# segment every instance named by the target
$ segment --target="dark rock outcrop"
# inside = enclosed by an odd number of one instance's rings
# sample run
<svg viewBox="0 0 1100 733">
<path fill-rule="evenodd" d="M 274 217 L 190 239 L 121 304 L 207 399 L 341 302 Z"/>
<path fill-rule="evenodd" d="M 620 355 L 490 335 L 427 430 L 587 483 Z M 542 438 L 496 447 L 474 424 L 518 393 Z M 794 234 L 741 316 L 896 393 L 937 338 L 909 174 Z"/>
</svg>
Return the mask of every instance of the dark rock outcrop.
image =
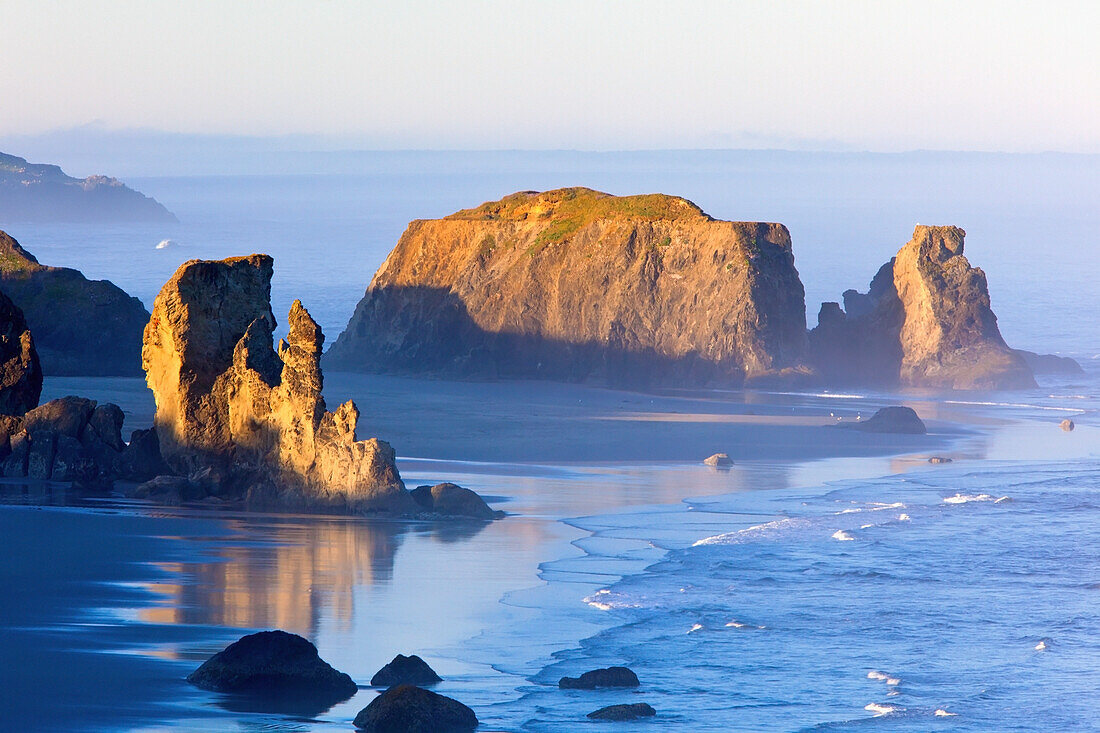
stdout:
<svg viewBox="0 0 1100 733">
<path fill-rule="evenodd" d="M 879 409 L 869 420 L 842 423 L 837 426 L 863 432 L 876 433 L 915 434 L 925 434 L 927 430 L 924 423 L 912 408 L 904 406 L 892 406 Z"/>
<path fill-rule="evenodd" d="M 370 683 L 372 686 L 387 687 L 403 684 L 412 685 L 430 685 L 442 681 L 432 668 L 417 655 L 406 656 L 398 654 L 395 658 L 376 673 L 372 678 Z"/>
<path fill-rule="evenodd" d="M 116 179 L 98 175 L 80 179 L 68 176 L 57 165 L 31 164 L 21 157 L 0 153 L 0 221 L 39 222 L 177 222 L 176 217 L 157 201 L 129 188 Z"/>
<path fill-rule="evenodd" d="M 1085 373 L 1080 364 L 1075 360 L 1069 357 L 1064 357 L 1051 354 L 1041 354 L 1019 349 L 1015 352 L 1021 356 L 1035 375 L 1080 376 Z"/>
<path fill-rule="evenodd" d="M 633 704 L 621 704 L 608 706 L 589 713 L 587 717 L 591 719 L 614 721 L 627 721 L 647 717 L 652 717 L 656 715 L 656 710 L 646 703 L 635 703 Z"/>
<path fill-rule="evenodd" d="M 7 296 L 0 292 L 0 414 L 19 416 L 37 405 L 41 392 L 43 376 L 35 344 L 22 311 Z"/>
<path fill-rule="evenodd" d="M 150 315 L 139 299 L 130 296 L 111 282 L 89 280 L 77 270 L 43 266 L 6 233 L 0 231 L 0 288 L 23 312 L 34 337 L 44 373 L 48 375 L 137 376 L 141 374 L 141 353 L 142 333 Z"/>
<path fill-rule="evenodd" d="M 200 688 L 218 692 L 268 696 L 287 695 L 330 700 L 334 703 L 352 697 L 357 691 L 357 686 L 350 676 L 334 669 L 320 658 L 314 645 L 300 636 L 277 630 L 256 633 L 243 637 L 209 659 L 187 677 L 187 681 Z"/>
<path fill-rule="evenodd" d="M 359 411 L 351 401 L 328 413 L 323 396 L 320 360 L 324 335 L 300 302 L 295 301 L 289 315 L 289 332 L 276 353 L 273 347 L 274 317 L 270 308 L 270 282 L 274 263 L 266 254 L 216 261 L 190 261 L 182 265 L 157 296 L 144 339 L 143 364 L 156 401 L 155 421 L 161 454 L 175 475 L 188 475 L 207 468 L 219 476 L 225 492 L 243 497 L 254 507 L 410 514 L 417 510 L 397 471 L 392 447 L 378 439 L 356 440 Z"/>
<path fill-rule="evenodd" d="M 454 518 L 465 517 L 477 519 L 490 520 L 503 517 L 505 513 L 492 510 L 476 492 L 450 483 L 443 483 L 432 486 L 419 486 L 411 492 L 412 498 L 423 512 Z"/>
<path fill-rule="evenodd" d="M 917 226 L 910 241 L 876 274 L 866 295 L 850 290 L 844 293 L 845 310 L 836 303 L 823 303 L 819 316 L 819 324 L 809 335 L 810 359 L 827 381 L 840 384 L 895 385 L 964 390 L 1029 388 L 1036 384 L 1024 357 L 1004 344 L 991 305 L 984 272 L 971 266 L 963 253 L 964 230 L 954 227 Z"/>
<path fill-rule="evenodd" d="M 441 375 L 466 378 L 540 378 L 570 381 L 597 380 L 619 385 L 646 383 L 739 383 L 768 377 L 797 378 L 806 340 L 804 290 L 795 268 L 789 233 L 781 224 L 717 222 L 686 199 L 662 195 L 616 197 L 580 187 L 544 192 L 524 192 L 440 219 L 413 221 L 374 278 L 349 323 L 325 357 L 330 368 L 358 371 Z"/>
<path fill-rule="evenodd" d="M 357 714 L 353 722 L 355 727 L 368 733 L 465 733 L 475 730 L 479 724 L 476 715 L 470 708 L 451 698 L 411 685 L 399 685 L 390 688 L 381 694 Z"/>
<path fill-rule="evenodd" d="M 111 487 L 115 478 L 120 477 L 119 462 L 127 451 L 121 440 L 122 412 L 115 404 L 97 405 L 96 401 L 70 396 L 48 402 L 29 411 L 22 418 L 8 417 L 0 419 L 0 466 L 5 477 L 68 482 L 79 488 L 91 490 L 105 490 Z"/>
<path fill-rule="evenodd" d="M 635 673 L 627 667 L 614 666 L 612 667 L 593 670 L 583 673 L 579 678 L 563 677 L 559 680 L 559 688 L 566 689 L 584 689 L 588 690 L 606 687 L 638 687 L 640 683 Z"/>
</svg>

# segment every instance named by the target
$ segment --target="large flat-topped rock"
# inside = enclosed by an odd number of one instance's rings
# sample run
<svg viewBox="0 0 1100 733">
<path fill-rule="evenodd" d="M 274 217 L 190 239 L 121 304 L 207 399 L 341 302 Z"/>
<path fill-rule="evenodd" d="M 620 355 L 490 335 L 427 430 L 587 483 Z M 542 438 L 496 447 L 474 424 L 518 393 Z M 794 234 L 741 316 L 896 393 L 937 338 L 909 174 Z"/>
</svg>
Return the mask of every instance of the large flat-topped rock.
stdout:
<svg viewBox="0 0 1100 733">
<path fill-rule="evenodd" d="M 576 381 L 594 379 L 614 384 L 735 382 L 774 376 L 799 365 L 805 341 L 804 291 L 795 268 L 789 234 L 781 224 L 715 221 L 686 199 L 658 194 L 620 198 L 580 187 L 539 193 L 523 192 L 439 219 L 413 221 L 374 278 L 346 329 L 327 354 L 331 366 L 346 370 L 482 378 L 515 377 Z"/>
</svg>

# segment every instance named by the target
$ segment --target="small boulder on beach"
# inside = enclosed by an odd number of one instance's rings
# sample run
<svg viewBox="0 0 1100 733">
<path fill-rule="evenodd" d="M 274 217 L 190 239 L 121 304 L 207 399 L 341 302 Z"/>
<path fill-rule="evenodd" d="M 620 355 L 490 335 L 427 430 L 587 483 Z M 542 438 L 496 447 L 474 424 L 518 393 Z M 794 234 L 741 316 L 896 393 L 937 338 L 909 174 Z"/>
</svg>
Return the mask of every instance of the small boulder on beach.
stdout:
<svg viewBox="0 0 1100 733">
<path fill-rule="evenodd" d="M 717 453 L 710 456 L 704 460 L 704 464 L 712 467 L 725 468 L 732 466 L 733 462 L 727 453 Z"/>
<path fill-rule="evenodd" d="M 492 510 L 476 492 L 452 483 L 442 483 L 432 486 L 420 486 L 410 492 L 414 501 L 423 512 L 449 517 L 491 520 L 504 516 L 503 512 Z"/>
<path fill-rule="evenodd" d="M 638 687 L 640 683 L 635 673 L 627 667 L 616 666 L 607 668 L 592 670 L 584 673 L 578 678 L 564 677 L 559 680 L 559 689 L 584 689 L 588 690 L 606 687 Z"/>
<path fill-rule="evenodd" d="M 280 696 L 296 696 L 330 700 L 334 703 L 349 698 L 359 689 L 350 676 L 334 669 L 320 658 L 314 645 L 300 636 L 279 630 L 255 633 L 243 637 L 209 659 L 187 678 L 188 682 L 200 688 L 217 692 Z"/>
<path fill-rule="evenodd" d="M 395 658 L 376 673 L 372 678 L 370 684 L 376 687 L 389 687 L 402 684 L 419 685 L 430 685 L 442 681 L 435 671 L 417 655 L 406 656 L 399 653 Z"/>
<path fill-rule="evenodd" d="M 633 704 L 621 704 L 608 706 L 589 713 L 587 717 L 591 719 L 613 721 L 628 721 L 657 715 L 655 709 L 646 703 L 635 703 Z"/>
<path fill-rule="evenodd" d="M 949 457 L 937 456 L 932 456 L 928 458 L 928 463 L 933 464 L 945 464 L 952 463 L 953 459 Z"/>
<path fill-rule="evenodd" d="M 842 423 L 838 426 L 864 432 L 879 433 L 908 434 L 926 434 L 927 428 L 923 422 L 912 408 L 903 406 L 889 406 L 878 410 L 869 420 Z"/>
<path fill-rule="evenodd" d="M 412 685 L 397 685 L 383 692 L 357 714 L 353 722 L 357 729 L 371 733 L 467 733 L 476 729 L 480 723 L 472 709 L 453 699 Z"/>
<path fill-rule="evenodd" d="M 1067 418 L 1060 422 L 1060 428 L 1066 432 L 1072 432 L 1075 428 L 1075 423 L 1071 420 Z"/>
</svg>

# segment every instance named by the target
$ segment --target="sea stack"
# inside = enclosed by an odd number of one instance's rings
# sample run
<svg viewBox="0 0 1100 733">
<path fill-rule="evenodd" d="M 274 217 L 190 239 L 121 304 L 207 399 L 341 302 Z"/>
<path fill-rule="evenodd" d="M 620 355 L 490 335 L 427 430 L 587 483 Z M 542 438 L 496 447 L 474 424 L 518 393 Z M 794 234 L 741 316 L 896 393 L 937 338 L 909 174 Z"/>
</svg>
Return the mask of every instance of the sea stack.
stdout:
<svg viewBox="0 0 1100 733">
<path fill-rule="evenodd" d="M 963 253 L 965 232 L 955 226 L 916 226 L 912 239 L 876 275 L 867 294 L 845 291 L 843 311 L 837 303 L 823 303 L 817 327 L 810 334 L 811 359 L 827 381 L 835 383 L 895 385 L 956 390 L 1022 389 L 1036 386 L 1033 375 L 1022 355 L 1007 346 L 1001 335 L 991 306 L 985 273 L 971 265 Z"/>
<path fill-rule="evenodd" d="M 618 197 L 585 188 L 569 188 L 543 192 L 521 192 L 438 220 L 413 220 L 374 278 L 346 328 L 326 356 L 328 366 L 342 370 L 479 378 L 540 378 L 569 381 L 597 380 L 614 385 L 645 383 L 741 383 L 798 375 L 806 339 L 804 291 L 795 268 L 789 233 L 781 224 L 717 221 L 686 199 L 660 194 Z"/>
<path fill-rule="evenodd" d="M 356 440 L 359 411 L 350 400 L 333 412 L 326 411 L 319 363 L 324 335 L 300 302 L 295 301 L 288 316 L 289 333 L 276 352 L 273 346 L 274 317 L 270 307 L 270 284 L 274 263 L 268 255 L 256 254 L 219 261 L 191 261 L 183 263 L 157 296 L 144 336 L 143 365 L 156 402 L 155 424 L 164 461 L 181 475 L 207 469 L 219 478 L 220 491 L 244 496 L 253 504 L 356 512 L 415 513 L 415 504 L 399 478 L 390 444 L 376 439 Z"/>
</svg>

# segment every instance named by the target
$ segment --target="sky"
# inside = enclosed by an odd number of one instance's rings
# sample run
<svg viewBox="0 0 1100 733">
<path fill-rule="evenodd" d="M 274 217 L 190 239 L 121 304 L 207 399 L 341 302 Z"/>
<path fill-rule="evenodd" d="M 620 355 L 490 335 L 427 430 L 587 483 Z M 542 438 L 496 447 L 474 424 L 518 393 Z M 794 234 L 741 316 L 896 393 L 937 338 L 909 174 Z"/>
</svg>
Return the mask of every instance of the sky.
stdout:
<svg viewBox="0 0 1100 733">
<path fill-rule="evenodd" d="M 80 128 L 288 138 L 316 148 L 405 149 L 525 149 L 778 148 L 810 150 L 947 150 L 1100 152 L 1100 2 L 783 1 L 737 2 L 623 0 L 342 2 L 87 0 L 80 2 L 0 0 L 0 100 L 0 139 Z"/>
</svg>

